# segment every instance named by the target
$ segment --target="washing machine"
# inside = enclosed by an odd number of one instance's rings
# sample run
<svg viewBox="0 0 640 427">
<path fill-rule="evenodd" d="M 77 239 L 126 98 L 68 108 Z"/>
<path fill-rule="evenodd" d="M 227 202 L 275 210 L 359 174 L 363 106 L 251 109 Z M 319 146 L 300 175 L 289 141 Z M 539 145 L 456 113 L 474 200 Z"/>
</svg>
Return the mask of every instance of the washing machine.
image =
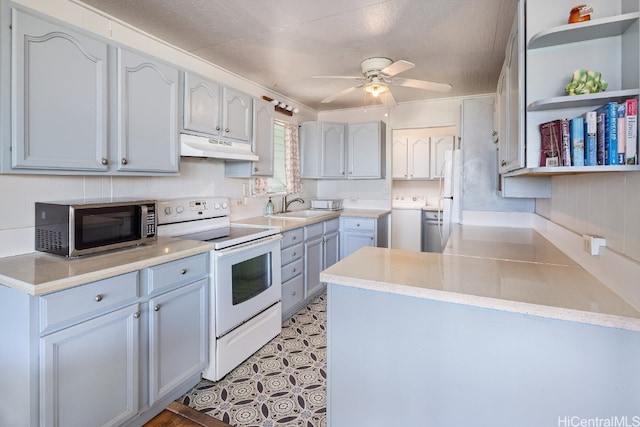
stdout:
<svg viewBox="0 0 640 427">
<path fill-rule="evenodd" d="M 426 203 L 426 196 L 420 196 L 412 195 L 408 196 L 400 195 L 394 197 L 392 201 L 391 226 L 391 248 L 415 251 L 421 251 L 422 241 L 422 209 Z"/>
</svg>

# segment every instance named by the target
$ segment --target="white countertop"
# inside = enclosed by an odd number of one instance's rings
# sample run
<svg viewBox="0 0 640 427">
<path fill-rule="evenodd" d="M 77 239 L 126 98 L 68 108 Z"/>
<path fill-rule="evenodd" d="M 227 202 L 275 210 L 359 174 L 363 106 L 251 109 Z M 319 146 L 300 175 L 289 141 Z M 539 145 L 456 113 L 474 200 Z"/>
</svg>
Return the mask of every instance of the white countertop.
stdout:
<svg viewBox="0 0 640 427">
<path fill-rule="evenodd" d="M 179 259 L 209 251 L 214 247 L 211 243 L 165 237 L 159 237 L 157 243 L 116 250 L 105 253 L 74 258 L 70 258 L 39 252 L 9 257 L 0 258 L 0 284 L 33 295 L 39 295 L 80 285 Z"/>
<path fill-rule="evenodd" d="M 519 229 L 496 227 L 477 227 L 463 226 L 455 229 L 447 246 L 448 253 L 440 254 L 368 247 L 363 248 L 322 272 L 320 278 L 324 282 L 402 295 L 577 322 L 640 331 L 640 313 L 620 297 L 576 264 L 532 229 Z"/>
</svg>

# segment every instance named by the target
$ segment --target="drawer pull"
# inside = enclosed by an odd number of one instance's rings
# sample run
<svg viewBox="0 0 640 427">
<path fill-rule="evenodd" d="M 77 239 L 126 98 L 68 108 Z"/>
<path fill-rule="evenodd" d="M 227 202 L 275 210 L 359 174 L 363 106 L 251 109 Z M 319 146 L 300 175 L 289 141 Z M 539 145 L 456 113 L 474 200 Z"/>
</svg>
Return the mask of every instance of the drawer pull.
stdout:
<svg viewBox="0 0 640 427">
<path fill-rule="evenodd" d="M 159 304 L 154 306 L 154 311 L 156 311 L 156 312 L 160 310 L 160 306 Z"/>
<path fill-rule="evenodd" d="M 187 269 L 182 269 L 180 272 L 181 275 L 185 275 L 187 273 Z"/>
<path fill-rule="evenodd" d="M 293 291 L 292 294 L 292 296 L 295 296 L 296 295 L 296 291 Z"/>
<path fill-rule="evenodd" d="M 137 312 L 133 314 L 133 316 L 136 320 L 137 319 L 140 317 L 140 312 Z"/>
<path fill-rule="evenodd" d="M 356 226 L 359 227 L 360 225 L 360 223 L 357 223 Z"/>
<path fill-rule="evenodd" d="M 293 270 L 293 272 L 294 274 L 297 270 L 295 267 Z"/>
<path fill-rule="evenodd" d="M 297 252 L 294 252 L 293 255 L 294 258 L 297 254 Z"/>
<path fill-rule="evenodd" d="M 99 302 L 102 301 L 103 297 L 103 295 L 102 294 L 98 294 L 97 296 L 96 294 L 95 301 Z"/>
<path fill-rule="evenodd" d="M 292 240 L 297 240 L 297 236 L 293 236 Z"/>
</svg>

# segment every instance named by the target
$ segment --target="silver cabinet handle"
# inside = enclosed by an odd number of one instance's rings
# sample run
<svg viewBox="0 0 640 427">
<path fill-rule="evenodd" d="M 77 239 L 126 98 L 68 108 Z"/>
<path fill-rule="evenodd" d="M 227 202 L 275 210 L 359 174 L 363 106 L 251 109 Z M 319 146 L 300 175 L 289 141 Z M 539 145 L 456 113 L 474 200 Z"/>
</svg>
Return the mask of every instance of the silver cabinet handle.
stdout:
<svg viewBox="0 0 640 427">
<path fill-rule="evenodd" d="M 122 158 L 121 161 L 121 162 L 123 165 L 127 165 L 128 164 L 128 160 L 126 158 Z"/>
<path fill-rule="evenodd" d="M 259 168 L 258 167 L 254 167 L 254 172 L 258 172 L 259 170 Z"/>
<path fill-rule="evenodd" d="M 506 166 L 507 162 L 504 160 L 501 161 L 501 165 L 502 167 Z"/>
<path fill-rule="evenodd" d="M 294 273 L 298 270 L 294 268 L 293 270 L 293 274 Z"/>
<path fill-rule="evenodd" d="M 293 256 L 294 258 L 297 254 L 295 251 L 293 254 Z"/>
<path fill-rule="evenodd" d="M 187 269 L 182 269 L 180 272 L 181 275 L 185 275 L 187 273 Z"/>
<path fill-rule="evenodd" d="M 220 126 L 216 126 L 215 130 L 218 131 L 222 128 Z"/>
<path fill-rule="evenodd" d="M 228 133 L 230 132 L 230 129 L 229 128 L 225 128 L 225 132 Z"/>
<path fill-rule="evenodd" d="M 156 312 L 160 310 L 160 306 L 159 304 L 154 306 L 154 311 L 156 311 Z"/>
<path fill-rule="evenodd" d="M 133 314 L 133 316 L 136 320 L 137 319 L 140 317 L 140 312 L 137 312 Z"/>
<path fill-rule="evenodd" d="M 107 158 L 102 158 L 101 160 L 101 164 L 104 165 L 108 165 L 108 163 L 109 163 Z"/>
<path fill-rule="evenodd" d="M 103 297 L 103 295 L 102 294 L 98 294 L 97 296 L 96 294 L 95 301 L 99 302 L 102 301 Z"/>
<path fill-rule="evenodd" d="M 292 240 L 296 240 L 297 238 L 297 236 L 293 236 Z"/>
</svg>

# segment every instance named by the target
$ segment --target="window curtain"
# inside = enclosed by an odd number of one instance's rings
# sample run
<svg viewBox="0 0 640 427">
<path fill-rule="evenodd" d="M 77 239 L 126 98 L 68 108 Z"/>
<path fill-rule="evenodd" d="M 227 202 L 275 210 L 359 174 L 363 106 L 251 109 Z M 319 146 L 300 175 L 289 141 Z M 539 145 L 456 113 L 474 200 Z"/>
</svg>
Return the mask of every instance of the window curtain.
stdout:
<svg viewBox="0 0 640 427">
<path fill-rule="evenodd" d="M 301 191 L 300 170 L 300 163 L 298 129 L 298 124 L 283 122 L 284 128 L 285 167 L 286 183 L 286 189 L 287 193 L 297 193 Z M 268 190 L 268 178 L 259 177 L 254 179 L 253 194 L 257 196 L 267 194 Z"/>
</svg>

